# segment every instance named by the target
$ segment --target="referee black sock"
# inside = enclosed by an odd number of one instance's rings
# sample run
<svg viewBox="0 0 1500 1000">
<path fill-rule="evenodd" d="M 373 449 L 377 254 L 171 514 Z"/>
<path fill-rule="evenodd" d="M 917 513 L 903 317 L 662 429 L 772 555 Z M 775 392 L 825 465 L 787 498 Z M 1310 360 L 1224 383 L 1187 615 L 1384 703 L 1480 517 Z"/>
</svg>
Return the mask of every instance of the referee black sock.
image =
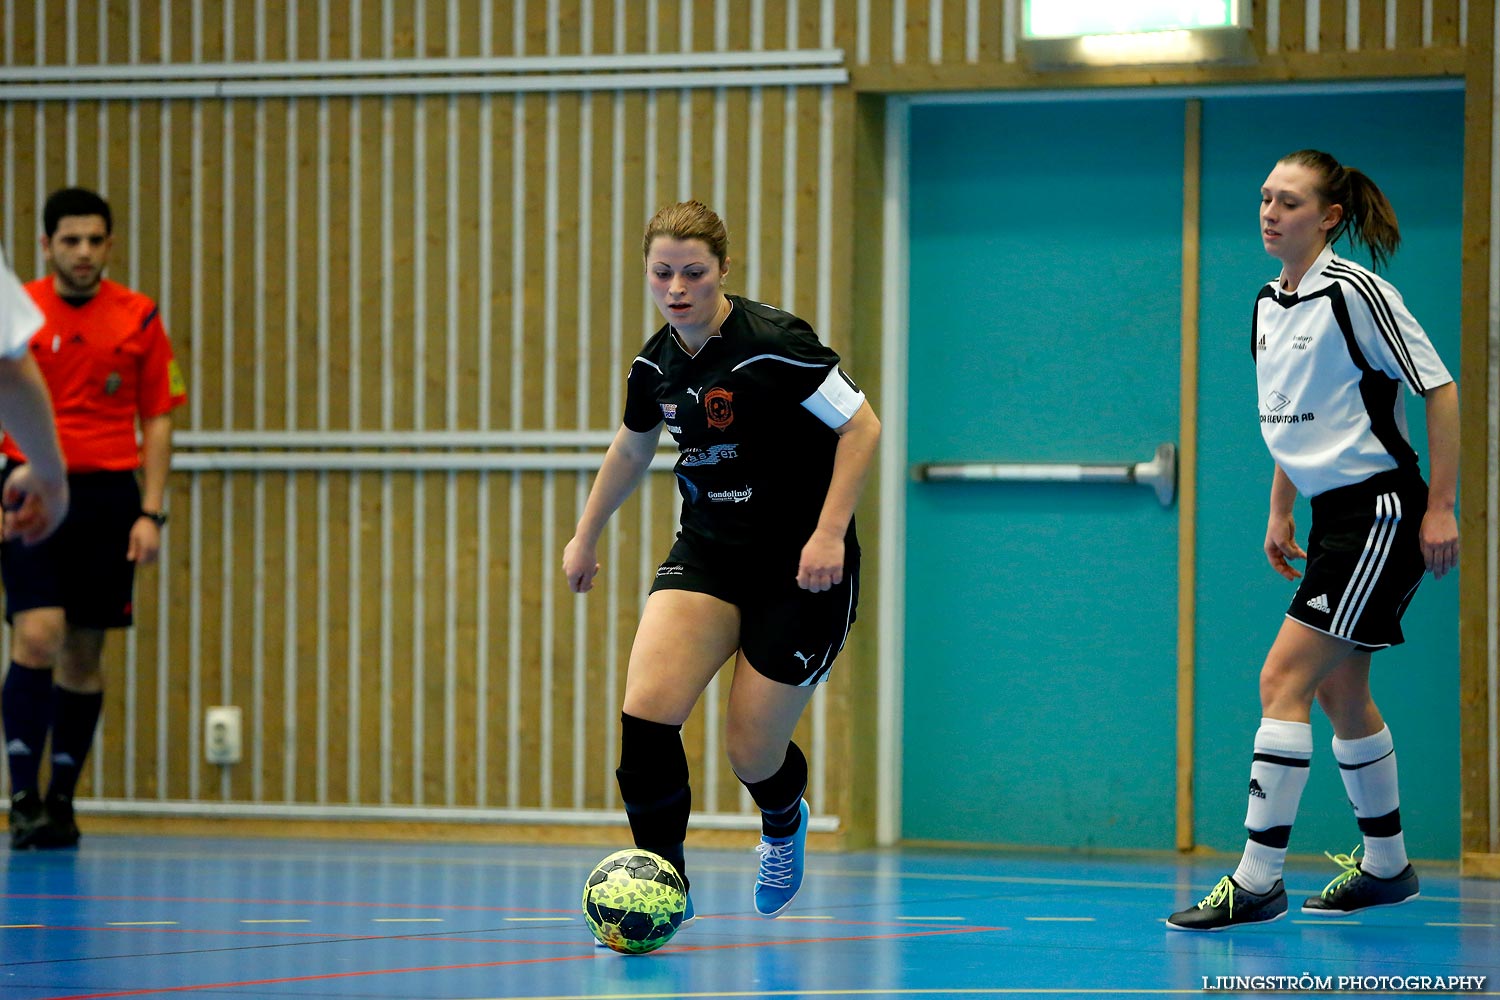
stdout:
<svg viewBox="0 0 1500 1000">
<path fill-rule="evenodd" d="M 85 760 L 92 744 L 103 702 L 103 692 L 82 693 L 55 686 L 53 708 L 52 767 L 48 795 L 73 796 Z"/>
<path fill-rule="evenodd" d="M 0 718 L 3 722 L 12 793 L 37 790 L 39 766 L 52 716 L 52 668 L 36 669 L 11 662 L 0 690 Z"/>
<path fill-rule="evenodd" d="M 789 742 L 783 764 L 771 777 L 758 782 L 742 782 L 762 811 L 762 829 L 765 836 L 774 839 L 787 839 L 797 832 L 801 825 L 800 805 L 807 788 L 808 768 L 806 757 L 795 742 Z"/>
<path fill-rule="evenodd" d="M 684 844 L 691 803 L 688 766 L 678 726 L 648 721 L 622 712 L 620 763 L 616 775 L 636 846 L 660 855 L 672 864 L 688 884 L 685 867 Z"/>
</svg>

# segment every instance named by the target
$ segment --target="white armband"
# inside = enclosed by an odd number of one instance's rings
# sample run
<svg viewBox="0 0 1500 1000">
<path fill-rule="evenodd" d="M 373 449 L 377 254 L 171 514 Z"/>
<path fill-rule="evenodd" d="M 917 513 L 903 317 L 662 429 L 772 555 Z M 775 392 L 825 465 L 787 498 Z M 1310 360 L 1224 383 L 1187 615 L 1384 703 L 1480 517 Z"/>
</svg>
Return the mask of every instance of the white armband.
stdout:
<svg viewBox="0 0 1500 1000">
<path fill-rule="evenodd" d="M 840 428 L 851 419 L 860 408 L 865 399 L 864 393 L 835 365 L 818 389 L 800 404 L 832 429 Z"/>
</svg>

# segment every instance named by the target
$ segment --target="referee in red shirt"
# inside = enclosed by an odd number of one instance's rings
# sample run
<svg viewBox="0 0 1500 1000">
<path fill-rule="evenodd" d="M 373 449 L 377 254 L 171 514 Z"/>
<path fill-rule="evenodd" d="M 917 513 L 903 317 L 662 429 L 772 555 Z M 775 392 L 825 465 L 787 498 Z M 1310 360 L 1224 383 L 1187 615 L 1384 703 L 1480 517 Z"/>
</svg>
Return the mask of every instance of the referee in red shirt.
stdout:
<svg viewBox="0 0 1500 1000">
<path fill-rule="evenodd" d="M 154 302 L 149 297 L 101 277 L 112 245 L 110 207 L 98 194 L 79 187 L 55 191 L 45 202 L 42 249 L 53 274 L 24 286 L 45 319 L 29 344 L 52 395 L 59 437 L 67 466 L 71 507 L 61 527 L 47 541 L 30 547 L 14 540 L 0 546 L 7 619 L 13 626 L 11 662 L 0 691 L 0 704 L 12 790 L 9 820 L 12 849 L 73 847 L 79 839 L 71 798 L 95 732 L 103 701 L 100 661 L 106 629 L 131 626 L 134 566 L 156 560 L 166 516 L 163 504 L 171 450 L 171 410 L 186 400 L 185 386 Z M 51 777 L 45 799 L 39 792 L 38 769 L 49 729 L 51 733 Z M 1 444 L 9 466 L 25 462 L 25 456 L 7 436 Z"/>
</svg>

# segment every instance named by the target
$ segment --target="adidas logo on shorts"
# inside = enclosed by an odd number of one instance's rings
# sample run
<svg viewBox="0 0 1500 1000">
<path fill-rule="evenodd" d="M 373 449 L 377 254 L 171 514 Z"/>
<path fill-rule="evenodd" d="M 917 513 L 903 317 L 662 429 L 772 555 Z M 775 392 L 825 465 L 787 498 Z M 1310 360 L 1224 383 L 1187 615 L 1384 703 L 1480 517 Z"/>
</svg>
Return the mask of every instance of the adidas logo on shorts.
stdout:
<svg viewBox="0 0 1500 1000">
<path fill-rule="evenodd" d="M 1308 606 L 1315 610 L 1326 614 L 1332 612 L 1326 594 L 1322 594 L 1305 602 Z"/>
</svg>

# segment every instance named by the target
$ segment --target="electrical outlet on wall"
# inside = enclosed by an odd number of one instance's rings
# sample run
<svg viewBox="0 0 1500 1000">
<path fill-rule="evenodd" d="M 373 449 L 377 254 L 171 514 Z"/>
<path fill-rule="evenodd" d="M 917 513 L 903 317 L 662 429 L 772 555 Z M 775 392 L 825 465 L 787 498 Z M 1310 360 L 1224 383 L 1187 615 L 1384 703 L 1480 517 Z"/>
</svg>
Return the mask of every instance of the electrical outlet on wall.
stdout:
<svg viewBox="0 0 1500 1000">
<path fill-rule="evenodd" d="M 209 763 L 224 765 L 239 763 L 242 751 L 242 709 L 237 706 L 212 706 L 206 709 L 204 733 L 204 756 Z"/>
</svg>

